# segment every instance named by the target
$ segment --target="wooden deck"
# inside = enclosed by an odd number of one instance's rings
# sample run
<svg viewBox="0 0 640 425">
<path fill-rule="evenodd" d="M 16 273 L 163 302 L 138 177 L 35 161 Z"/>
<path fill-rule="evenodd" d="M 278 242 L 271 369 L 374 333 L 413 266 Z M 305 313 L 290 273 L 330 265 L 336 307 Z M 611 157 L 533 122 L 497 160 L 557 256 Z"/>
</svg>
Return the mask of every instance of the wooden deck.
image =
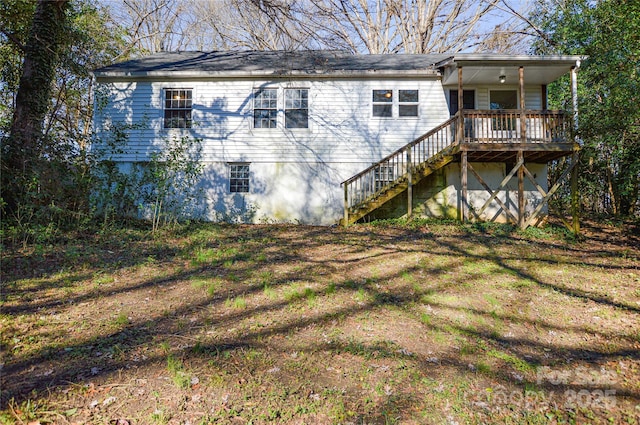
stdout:
<svg viewBox="0 0 640 425">
<path fill-rule="evenodd" d="M 578 150 L 577 144 L 572 140 L 570 119 L 564 112 L 556 111 L 508 110 L 461 110 L 454 117 L 342 183 L 344 191 L 344 211 L 343 224 L 354 223 L 404 191 L 408 191 L 410 200 L 412 187 L 423 178 L 453 161 L 472 162 L 494 162 L 517 163 L 522 166 L 526 163 L 545 163 L 572 154 Z M 412 208 L 410 201 L 408 208 L 409 216 Z"/>
</svg>

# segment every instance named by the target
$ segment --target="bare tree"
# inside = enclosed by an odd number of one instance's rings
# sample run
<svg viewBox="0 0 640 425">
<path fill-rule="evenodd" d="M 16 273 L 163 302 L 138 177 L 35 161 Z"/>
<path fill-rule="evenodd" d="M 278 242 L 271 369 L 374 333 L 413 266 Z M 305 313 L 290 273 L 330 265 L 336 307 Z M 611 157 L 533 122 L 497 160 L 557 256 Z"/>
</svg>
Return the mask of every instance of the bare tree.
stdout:
<svg viewBox="0 0 640 425">
<path fill-rule="evenodd" d="M 189 49 L 198 33 L 194 28 L 200 18 L 192 13 L 191 2 L 180 0 L 121 0 L 121 2 L 110 4 L 114 22 L 118 23 L 127 33 L 127 37 L 132 49 L 148 54 L 163 51 L 173 51 Z"/>
<path fill-rule="evenodd" d="M 339 49 L 359 53 L 433 53 L 467 51 L 511 52 L 521 48 L 521 42 L 527 35 L 526 9 L 514 7 L 511 3 L 517 0 L 203 0 L 196 1 L 177 0 L 123 0 L 119 7 L 114 8 L 117 22 L 121 22 L 128 30 L 130 42 L 142 52 L 151 53 L 159 51 L 188 49 L 209 50 L 249 49 L 262 50 Z"/>
<path fill-rule="evenodd" d="M 297 4 L 299 17 L 304 17 L 307 21 L 305 28 L 310 32 L 320 45 L 328 47 L 339 48 L 361 53 L 365 52 L 375 54 L 390 53 L 395 35 L 392 24 L 393 18 L 393 12 L 386 7 L 387 0 L 309 0 Z"/>
<path fill-rule="evenodd" d="M 304 26 L 321 46 L 345 48 L 354 52 L 367 53 L 430 53 L 453 52 L 465 50 L 491 50 L 501 46 L 496 44 L 491 28 L 500 29 L 489 24 L 501 13 L 513 16 L 506 8 L 499 9 L 500 0 L 306 0 L 294 3 L 298 12 L 295 16 L 304 17 L 306 22 Z"/>
<path fill-rule="evenodd" d="M 197 43 L 206 50 L 227 49 L 283 50 L 294 50 L 302 48 L 310 39 L 309 35 L 301 29 L 305 22 L 294 15 L 293 2 L 282 0 L 211 0 L 192 3 L 193 14 L 200 17 L 200 27 L 205 35 Z"/>
<path fill-rule="evenodd" d="M 407 53 L 433 53 L 454 52 L 475 47 L 476 42 L 474 35 L 481 20 L 487 17 L 490 12 L 494 9 L 499 0 L 478 1 L 460 0 L 388 0 L 389 6 L 394 12 L 397 31 L 401 41 L 400 48 Z"/>
</svg>

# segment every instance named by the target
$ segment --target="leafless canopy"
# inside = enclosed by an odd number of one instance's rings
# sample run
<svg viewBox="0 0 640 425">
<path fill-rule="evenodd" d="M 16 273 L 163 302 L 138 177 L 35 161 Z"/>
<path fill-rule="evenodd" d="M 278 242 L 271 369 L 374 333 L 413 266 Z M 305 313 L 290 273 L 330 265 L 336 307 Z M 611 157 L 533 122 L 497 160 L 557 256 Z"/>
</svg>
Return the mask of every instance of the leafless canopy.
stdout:
<svg viewBox="0 0 640 425">
<path fill-rule="evenodd" d="M 192 49 L 203 50 L 254 49 L 258 50 L 341 49 L 359 53 L 433 53 L 467 51 L 513 52 L 522 49 L 521 41 L 527 35 L 522 27 L 529 27 L 526 4 L 519 2 L 516 8 L 511 0 L 205 0 L 196 1 L 175 0 L 123 0 L 119 7 L 113 7 L 118 22 L 124 23 L 131 44 L 145 54 L 159 51 Z"/>
</svg>

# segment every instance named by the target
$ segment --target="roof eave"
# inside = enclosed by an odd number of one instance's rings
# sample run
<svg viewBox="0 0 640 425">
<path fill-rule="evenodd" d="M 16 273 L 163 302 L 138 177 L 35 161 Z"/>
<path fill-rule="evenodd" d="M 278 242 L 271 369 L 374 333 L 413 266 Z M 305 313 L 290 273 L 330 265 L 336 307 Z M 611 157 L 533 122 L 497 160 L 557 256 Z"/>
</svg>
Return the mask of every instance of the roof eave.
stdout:
<svg viewBox="0 0 640 425">
<path fill-rule="evenodd" d="M 569 65 L 579 64 L 586 57 L 577 55 L 542 55 L 538 56 L 518 55 L 473 54 L 458 54 L 444 60 L 434 65 L 437 67 L 459 66 L 480 65 L 494 65 L 498 66 L 505 65 L 515 65 L 519 64 L 526 65 Z"/>
<path fill-rule="evenodd" d="M 291 77 L 302 78 L 374 78 L 378 77 L 395 78 L 419 77 L 424 78 L 436 78 L 441 76 L 440 72 L 434 69 L 426 68 L 427 69 L 403 71 L 399 70 L 340 70 L 336 71 L 316 70 L 303 71 L 297 70 L 277 71 L 279 70 L 267 71 L 263 70 L 249 71 L 145 71 L 138 72 L 116 71 L 93 71 L 96 80 L 147 80 L 170 79 L 214 79 L 253 78 L 287 78 Z"/>
</svg>

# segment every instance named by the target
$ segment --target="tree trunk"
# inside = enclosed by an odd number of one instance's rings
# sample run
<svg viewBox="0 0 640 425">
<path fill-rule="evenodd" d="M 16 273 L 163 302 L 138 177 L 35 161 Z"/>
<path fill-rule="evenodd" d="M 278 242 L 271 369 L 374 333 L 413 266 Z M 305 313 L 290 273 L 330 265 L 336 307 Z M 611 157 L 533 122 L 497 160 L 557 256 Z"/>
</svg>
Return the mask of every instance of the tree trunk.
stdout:
<svg viewBox="0 0 640 425">
<path fill-rule="evenodd" d="M 52 82 L 55 76 L 59 49 L 62 44 L 65 28 L 65 9 L 69 0 L 39 0 L 32 22 L 29 38 L 26 45 L 22 71 L 11 128 L 2 153 L 2 174 L 3 190 L 2 197 L 6 203 L 7 211 L 14 211 L 21 202 L 23 202 L 29 186 L 34 180 L 36 169 L 35 165 L 41 156 L 43 122 L 49 106 Z"/>
</svg>

